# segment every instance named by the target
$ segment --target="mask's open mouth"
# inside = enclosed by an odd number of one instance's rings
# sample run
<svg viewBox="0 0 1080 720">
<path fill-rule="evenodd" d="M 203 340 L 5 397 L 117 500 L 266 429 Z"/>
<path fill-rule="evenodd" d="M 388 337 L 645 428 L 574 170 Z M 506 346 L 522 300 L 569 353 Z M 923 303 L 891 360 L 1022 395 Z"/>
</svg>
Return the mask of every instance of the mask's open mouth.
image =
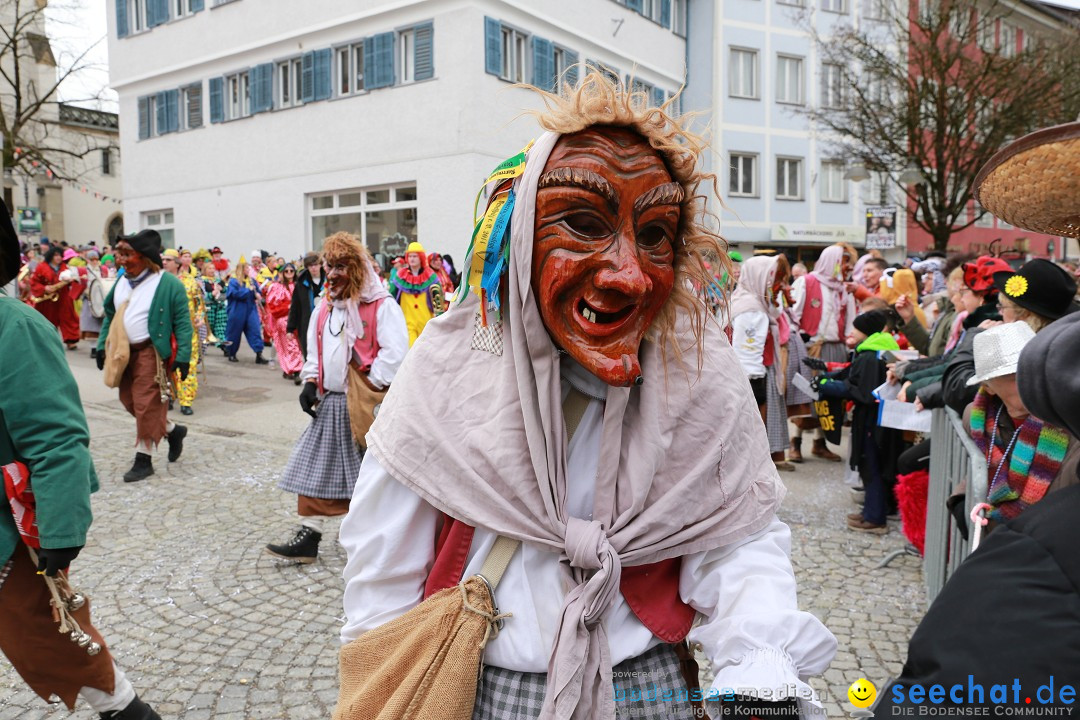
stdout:
<svg viewBox="0 0 1080 720">
<path fill-rule="evenodd" d="M 577 306 L 577 313 L 588 322 L 594 325 L 611 325 L 619 323 L 629 316 L 635 309 L 637 303 L 632 303 L 614 312 L 606 312 L 595 307 L 586 302 L 583 297 L 579 302 Z"/>
</svg>

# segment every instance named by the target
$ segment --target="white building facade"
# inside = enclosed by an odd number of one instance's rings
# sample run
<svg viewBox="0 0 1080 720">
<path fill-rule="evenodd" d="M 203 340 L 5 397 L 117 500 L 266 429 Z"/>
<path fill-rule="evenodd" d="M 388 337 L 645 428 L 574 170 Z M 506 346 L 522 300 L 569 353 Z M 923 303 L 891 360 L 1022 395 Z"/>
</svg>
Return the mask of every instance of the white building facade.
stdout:
<svg viewBox="0 0 1080 720">
<path fill-rule="evenodd" d="M 547 2 L 540 0 L 330 0 L 299 4 L 285 0 L 109 0 L 111 84 L 119 95 L 121 142 L 124 158 L 124 218 L 128 229 L 156 227 L 170 245 L 194 248 L 220 245 L 233 260 L 257 247 L 293 258 L 319 246 L 328 234 L 342 229 L 361 236 L 373 252 L 396 253 L 404 242 L 418 240 L 429 250 L 452 254 L 461 267 L 472 230 L 473 204 L 479 187 L 492 168 L 540 133 L 536 122 L 520 113 L 541 106 L 535 94 L 510 85 L 518 81 L 550 88 L 556 76 L 580 61 L 602 65 L 623 76 L 632 75 L 659 101 L 681 86 L 686 61 L 685 2 L 652 0 L 628 7 L 609 0 Z"/>
</svg>

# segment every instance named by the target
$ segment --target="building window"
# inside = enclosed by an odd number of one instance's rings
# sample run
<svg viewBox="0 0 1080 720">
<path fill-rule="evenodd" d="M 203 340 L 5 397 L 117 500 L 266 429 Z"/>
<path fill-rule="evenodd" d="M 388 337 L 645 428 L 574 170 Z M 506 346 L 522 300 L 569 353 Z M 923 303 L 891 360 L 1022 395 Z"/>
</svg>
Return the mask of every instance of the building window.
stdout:
<svg viewBox="0 0 1080 720">
<path fill-rule="evenodd" d="M 163 248 L 175 248 L 174 217 L 173 209 L 171 209 L 142 213 L 142 227 L 145 229 L 149 228 L 157 231 L 162 239 Z"/>
<path fill-rule="evenodd" d="M 977 201 L 974 201 L 974 226 L 980 228 L 993 228 L 994 224 L 994 216 L 983 208 Z"/>
<path fill-rule="evenodd" d="M 526 73 L 526 59 L 527 35 L 513 28 L 505 26 L 501 27 L 502 52 L 502 67 L 499 78 L 513 82 L 520 83 L 525 81 Z"/>
<path fill-rule="evenodd" d="M 1015 57 L 1017 50 L 1017 28 L 1003 20 L 1000 25 L 1000 53 L 1002 57 L 1008 58 Z"/>
<path fill-rule="evenodd" d="M 777 157 L 777 171 L 776 198 L 782 200 L 802 200 L 802 195 L 802 158 Z"/>
<path fill-rule="evenodd" d="M 182 124 L 182 129 L 187 130 L 199 128 L 203 126 L 203 117 L 202 86 L 201 83 L 186 87 L 182 91 L 182 98 L 181 115 L 180 120 Z"/>
<path fill-rule="evenodd" d="M 193 13 L 190 0 L 174 0 L 173 5 L 173 18 L 181 18 Z"/>
<path fill-rule="evenodd" d="M 820 181 L 820 199 L 825 202 L 847 202 L 847 182 L 844 178 L 845 166 L 842 161 L 828 160 L 822 162 Z"/>
<path fill-rule="evenodd" d="M 672 11 L 672 30 L 677 35 L 685 38 L 687 34 L 687 0 L 673 0 Z"/>
<path fill-rule="evenodd" d="M 301 93 L 303 74 L 302 57 L 297 57 L 277 63 L 277 85 L 278 89 L 275 107 L 280 108 L 287 108 L 302 105 Z"/>
<path fill-rule="evenodd" d="M 226 76 L 226 90 L 227 94 L 226 111 L 226 119 L 231 120 L 250 116 L 250 81 L 248 71 Z"/>
<path fill-rule="evenodd" d="M 148 29 L 147 20 L 147 0 L 128 0 L 127 4 L 128 12 L 128 26 L 130 34 L 141 32 Z"/>
<path fill-rule="evenodd" d="M 113 175 L 113 168 L 111 154 L 111 148 L 102 148 L 101 153 L 101 171 L 102 175 L 107 176 Z"/>
<path fill-rule="evenodd" d="M 867 19 L 874 20 L 884 20 L 889 18 L 891 9 L 890 0 L 865 0 L 865 15 Z"/>
<path fill-rule="evenodd" d="M 758 99 L 758 54 L 756 50 L 740 48 L 731 48 L 730 57 L 730 96 L 735 97 Z"/>
<path fill-rule="evenodd" d="M 822 89 L 821 106 L 828 108 L 841 108 L 844 100 L 843 71 L 839 64 L 825 63 L 822 67 Z"/>
<path fill-rule="evenodd" d="M 365 91 L 364 72 L 364 41 L 337 48 L 335 67 L 337 96 L 345 96 Z"/>
<path fill-rule="evenodd" d="M 156 117 L 157 95 L 149 95 L 147 96 L 139 97 L 137 101 L 138 115 L 138 135 L 140 140 L 153 137 L 157 134 L 157 119 Z"/>
<path fill-rule="evenodd" d="M 663 3 L 662 0 L 642 0 L 642 7 L 641 14 L 656 23 L 663 24 L 662 7 Z"/>
<path fill-rule="evenodd" d="M 821 9 L 824 11 L 842 14 L 848 13 L 847 6 L 847 0 L 822 0 L 821 5 Z"/>
<path fill-rule="evenodd" d="M 805 7 L 805 0 L 777 0 L 779 4 L 792 6 L 797 7 Z"/>
<path fill-rule="evenodd" d="M 407 243 L 416 239 L 417 189 L 415 184 L 349 189 L 309 196 L 309 212 L 311 219 L 311 249 L 318 252 L 327 236 L 344 230 L 363 238 L 369 251 L 386 267 L 391 255 L 402 254 Z"/>
<path fill-rule="evenodd" d="M 411 29 L 399 32 L 399 65 L 400 69 L 399 80 L 400 84 L 415 82 L 415 31 Z"/>
<path fill-rule="evenodd" d="M 730 156 L 729 196 L 758 197 L 757 180 L 757 154 L 737 153 L 732 152 Z"/>
<path fill-rule="evenodd" d="M 782 55 L 777 55 L 776 92 L 776 102 L 791 104 L 803 104 L 803 59 L 798 57 Z"/>
</svg>

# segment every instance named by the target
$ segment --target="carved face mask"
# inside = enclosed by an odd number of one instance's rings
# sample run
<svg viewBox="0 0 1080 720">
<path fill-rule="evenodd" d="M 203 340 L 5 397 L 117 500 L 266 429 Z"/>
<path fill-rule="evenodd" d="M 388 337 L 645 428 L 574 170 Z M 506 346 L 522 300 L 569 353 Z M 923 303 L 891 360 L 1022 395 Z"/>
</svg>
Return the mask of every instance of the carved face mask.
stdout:
<svg viewBox="0 0 1080 720">
<path fill-rule="evenodd" d="M 531 283 L 545 326 L 556 344 L 591 372 L 610 385 L 626 386 L 643 382 L 638 353 L 643 336 L 670 295 L 674 281 L 674 244 L 680 217 L 683 189 L 671 176 L 658 152 L 641 136 L 629 129 L 598 126 L 560 138 L 549 157 L 538 185 Z"/>
</svg>

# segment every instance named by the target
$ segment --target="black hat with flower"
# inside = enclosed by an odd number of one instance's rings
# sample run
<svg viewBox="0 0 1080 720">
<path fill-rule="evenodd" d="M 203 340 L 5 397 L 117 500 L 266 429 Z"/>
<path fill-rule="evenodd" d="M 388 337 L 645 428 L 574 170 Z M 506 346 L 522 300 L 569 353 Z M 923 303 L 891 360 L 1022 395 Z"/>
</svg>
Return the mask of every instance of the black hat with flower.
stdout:
<svg viewBox="0 0 1080 720">
<path fill-rule="evenodd" d="M 1045 259 L 1033 259 L 1015 272 L 996 272 L 993 276 L 993 283 L 1002 295 L 1018 306 L 1050 320 L 1055 320 L 1073 311 L 1077 287 L 1076 281 L 1064 270 L 1055 264 Z"/>
</svg>

